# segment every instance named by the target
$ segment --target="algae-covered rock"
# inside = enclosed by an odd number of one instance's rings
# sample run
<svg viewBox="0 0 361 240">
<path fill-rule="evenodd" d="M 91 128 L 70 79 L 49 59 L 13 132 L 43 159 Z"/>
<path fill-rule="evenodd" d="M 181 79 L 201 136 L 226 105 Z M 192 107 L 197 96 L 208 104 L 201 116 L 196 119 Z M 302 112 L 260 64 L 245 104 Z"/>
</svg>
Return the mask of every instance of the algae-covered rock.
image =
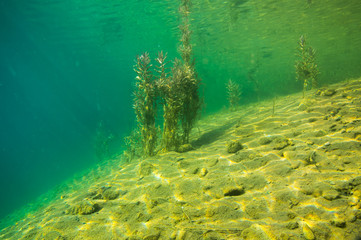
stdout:
<svg viewBox="0 0 361 240">
<path fill-rule="evenodd" d="M 89 193 L 92 195 L 91 199 L 100 199 L 109 200 L 113 200 L 117 198 L 121 192 L 121 191 L 117 189 L 114 187 L 108 187 L 104 186 L 102 187 L 101 187 L 96 191 Z M 125 192 L 126 191 L 123 191 L 123 195 Z"/>
<path fill-rule="evenodd" d="M 298 228 L 299 226 L 298 222 L 294 221 L 290 222 L 286 225 L 286 229 L 287 228 L 291 230 Z"/>
<path fill-rule="evenodd" d="M 193 147 L 191 144 L 184 144 L 180 146 L 179 147 L 177 150 L 177 152 L 182 153 L 190 151 L 195 149 Z"/>
<path fill-rule="evenodd" d="M 231 156 L 230 160 L 234 162 L 240 162 L 244 160 L 251 160 L 257 157 L 261 157 L 262 156 L 258 153 L 252 150 L 241 150 L 243 151 L 238 151 L 235 155 Z"/>
<path fill-rule="evenodd" d="M 114 188 L 110 188 L 106 189 L 103 193 L 103 199 L 108 200 L 112 200 L 116 199 L 119 195 L 119 191 L 118 191 Z"/>
<path fill-rule="evenodd" d="M 77 214 L 82 215 L 86 215 L 91 214 L 100 210 L 100 206 L 96 203 L 92 201 L 86 200 L 84 200 L 79 203 L 71 207 L 67 210 L 66 209 L 66 214 L 70 214 L 75 215 Z"/>
<path fill-rule="evenodd" d="M 205 168 L 202 168 L 199 173 L 199 176 L 202 177 L 206 176 L 208 172 L 209 171 Z"/>
<path fill-rule="evenodd" d="M 287 138 L 281 135 L 274 135 L 272 136 L 265 136 L 259 139 L 258 143 L 261 145 L 264 145 L 271 144 L 272 148 L 276 150 L 280 150 L 290 145 L 292 145 L 292 142 Z"/>
<path fill-rule="evenodd" d="M 273 149 L 278 150 L 280 150 L 290 145 L 292 145 L 292 142 L 287 138 L 283 136 L 279 135 L 280 136 L 276 136 L 272 142 L 273 148 Z"/>
<path fill-rule="evenodd" d="M 239 187 L 234 187 L 226 188 L 223 190 L 224 194 L 224 196 L 238 196 L 243 194 L 244 192 L 244 188 L 241 186 L 237 186 Z"/>
<path fill-rule="evenodd" d="M 327 190 L 322 193 L 322 196 L 326 199 L 332 201 L 330 200 L 334 200 L 338 198 L 339 198 L 340 195 L 338 191 L 331 189 L 332 190 Z"/>
<path fill-rule="evenodd" d="M 137 173 L 139 177 L 144 177 L 149 175 L 153 172 L 154 166 L 150 163 L 146 161 L 145 161 L 141 163 L 138 168 L 138 172 Z"/>
<path fill-rule="evenodd" d="M 337 220 L 333 220 L 332 219 L 331 224 L 339 228 L 345 228 L 346 226 L 346 221 L 343 219 L 335 219 Z"/>
<path fill-rule="evenodd" d="M 273 137 L 271 136 L 265 136 L 261 138 L 260 138 L 258 142 L 259 142 L 260 145 L 266 145 L 272 142 L 273 141 Z"/>
<path fill-rule="evenodd" d="M 361 185 L 361 176 L 359 176 L 354 178 L 350 181 L 350 185 L 354 186 Z"/>
<path fill-rule="evenodd" d="M 329 89 L 325 90 L 319 95 L 324 96 L 333 96 L 336 92 L 336 90 L 334 89 Z"/>
<path fill-rule="evenodd" d="M 227 152 L 230 153 L 235 153 L 242 149 L 243 149 L 243 148 L 242 144 L 238 141 L 231 141 L 233 142 L 228 143 L 227 148 Z"/>
</svg>

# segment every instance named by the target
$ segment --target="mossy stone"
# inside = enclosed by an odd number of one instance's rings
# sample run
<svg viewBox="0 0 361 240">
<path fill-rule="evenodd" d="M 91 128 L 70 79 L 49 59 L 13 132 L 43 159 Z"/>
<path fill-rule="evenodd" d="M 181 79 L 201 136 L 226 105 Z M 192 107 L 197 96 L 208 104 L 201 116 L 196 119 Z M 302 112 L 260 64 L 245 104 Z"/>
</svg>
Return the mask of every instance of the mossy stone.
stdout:
<svg viewBox="0 0 361 240">
<path fill-rule="evenodd" d="M 273 138 L 270 136 L 267 136 L 260 138 L 258 142 L 260 145 L 266 145 L 272 142 Z"/>
<path fill-rule="evenodd" d="M 227 148 L 227 152 L 230 153 L 235 153 L 242 149 L 243 149 L 243 148 L 242 144 L 238 141 L 231 141 L 233 142 L 228 143 Z"/>
<path fill-rule="evenodd" d="M 139 165 L 138 172 L 137 172 L 139 177 L 144 177 L 150 175 L 153 171 L 154 166 L 150 163 L 145 161 L 146 162 L 143 162 Z"/>
<path fill-rule="evenodd" d="M 180 146 L 179 147 L 177 151 L 177 152 L 182 153 L 187 152 L 195 149 L 193 147 L 191 144 L 184 144 Z"/>
<path fill-rule="evenodd" d="M 112 188 L 108 188 L 110 189 L 106 189 L 103 193 L 103 198 L 106 200 L 112 200 L 116 199 L 119 195 L 119 193 L 116 189 Z"/>
<path fill-rule="evenodd" d="M 77 215 L 75 214 L 83 215 L 88 215 L 93 213 L 99 210 L 101 208 L 95 203 L 87 200 L 83 200 L 83 201 L 73 206 L 65 212 L 67 214 Z"/>
</svg>

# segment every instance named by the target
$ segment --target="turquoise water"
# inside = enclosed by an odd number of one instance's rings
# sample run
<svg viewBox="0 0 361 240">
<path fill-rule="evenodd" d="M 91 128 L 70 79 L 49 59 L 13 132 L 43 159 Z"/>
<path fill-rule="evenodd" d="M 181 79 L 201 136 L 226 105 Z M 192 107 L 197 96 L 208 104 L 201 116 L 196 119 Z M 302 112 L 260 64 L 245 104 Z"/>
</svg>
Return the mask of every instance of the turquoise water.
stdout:
<svg viewBox="0 0 361 240">
<path fill-rule="evenodd" d="M 110 1 L 69 1 L 16 0 L 0 2 L 0 145 L 0 188 L 4 197 L 0 197 L 0 218 L 30 202 L 40 195 L 71 177 L 76 173 L 122 152 L 122 139 L 135 126 L 132 105 L 132 96 L 135 75 L 133 68 L 135 56 L 145 51 L 149 52 L 153 59 L 160 50 L 168 52 L 169 59 L 180 56 L 177 52 L 179 33 L 178 1 Z M 197 70 L 202 81 L 202 92 L 205 104 L 203 111 L 204 115 L 216 112 L 227 106 L 226 82 L 230 79 L 237 80 L 243 89 L 242 104 L 302 90 L 302 83 L 295 82 L 295 67 L 297 42 L 301 34 L 307 36 L 308 43 L 317 51 L 317 61 L 320 71 L 320 84 L 323 85 L 360 76 L 361 44 L 361 4 L 356 0 L 345 1 L 337 0 L 300 0 L 296 1 L 280 0 L 228 0 L 193 1 L 191 17 L 192 41 Z M 109 139 L 109 148 L 106 154 L 98 157 L 96 144 L 99 139 Z"/>
</svg>

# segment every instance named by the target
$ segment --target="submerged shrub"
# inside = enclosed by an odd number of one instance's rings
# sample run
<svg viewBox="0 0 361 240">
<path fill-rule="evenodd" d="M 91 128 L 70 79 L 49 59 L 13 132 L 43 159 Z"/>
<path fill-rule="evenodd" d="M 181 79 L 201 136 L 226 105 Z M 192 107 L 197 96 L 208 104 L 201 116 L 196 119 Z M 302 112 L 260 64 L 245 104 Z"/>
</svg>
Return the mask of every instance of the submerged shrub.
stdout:
<svg viewBox="0 0 361 240">
<path fill-rule="evenodd" d="M 155 126 L 156 106 L 156 88 L 153 79 L 153 75 L 150 69 L 151 65 L 149 55 L 147 52 L 139 56 L 137 56 L 135 68 L 134 69 L 137 74 L 136 79 L 136 89 L 134 93 L 134 106 L 138 127 L 140 133 L 141 139 L 141 144 L 143 148 L 144 154 L 147 156 L 151 156 L 155 154 L 155 147 L 157 139 L 157 130 Z"/>
<path fill-rule="evenodd" d="M 318 67 L 315 61 L 315 58 L 316 52 L 311 46 L 307 46 L 306 41 L 306 40 L 303 34 L 301 36 L 298 43 L 299 47 L 298 48 L 298 56 L 299 58 L 298 62 L 297 60 L 295 65 L 296 69 L 296 77 L 298 81 L 302 81 L 303 83 L 303 97 L 307 89 L 316 88 L 318 87 L 318 78 L 319 72 Z"/>
</svg>

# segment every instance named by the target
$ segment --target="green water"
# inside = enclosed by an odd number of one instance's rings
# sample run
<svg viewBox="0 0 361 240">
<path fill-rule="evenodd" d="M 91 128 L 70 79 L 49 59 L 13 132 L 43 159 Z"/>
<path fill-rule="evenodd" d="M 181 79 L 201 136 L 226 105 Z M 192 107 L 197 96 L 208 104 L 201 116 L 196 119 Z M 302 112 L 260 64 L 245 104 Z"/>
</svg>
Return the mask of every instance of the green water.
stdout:
<svg viewBox="0 0 361 240">
<path fill-rule="evenodd" d="M 100 122 L 104 123 L 107 132 L 115 136 L 110 155 L 120 154 L 122 147 L 122 139 L 135 126 L 132 99 L 135 75 L 133 68 L 135 56 L 148 50 L 153 60 L 159 50 L 167 51 L 170 60 L 178 56 L 180 18 L 178 12 L 179 1 L 157 1 L 141 0 L 135 1 L 111 0 L 71 1 L 16 0 L 0 3 L 1 29 L 1 71 L 0 87 L 1 113 L 0 124 L 2 149 L 0 153 L 1 169 L 1 186 L 8 198 L 1 200 L 1 217 L 29 202 L 76 173 L 98 163 L 94 154 L 94 139 Z M 241 105 L 302 90 L 302 83 L 296 82 L 295 69 L 297 42 L 301 35 L 305 35 L 309 44 L 316 50 L 316 59 L 320 72 L 320 86 L 360 76 L 361 44 L 361 3 L 357 0 L 342 1 L 338 0 L 261 0 L 203 0 L 193 2 L 190 18 L 194 56 L 197 71 L 202 82 L 201 93 L 204 98 L 203 116 L 228 107 L 226 85 L 229 79 L 237 81 L 242 87 Z"/>
</svg>

